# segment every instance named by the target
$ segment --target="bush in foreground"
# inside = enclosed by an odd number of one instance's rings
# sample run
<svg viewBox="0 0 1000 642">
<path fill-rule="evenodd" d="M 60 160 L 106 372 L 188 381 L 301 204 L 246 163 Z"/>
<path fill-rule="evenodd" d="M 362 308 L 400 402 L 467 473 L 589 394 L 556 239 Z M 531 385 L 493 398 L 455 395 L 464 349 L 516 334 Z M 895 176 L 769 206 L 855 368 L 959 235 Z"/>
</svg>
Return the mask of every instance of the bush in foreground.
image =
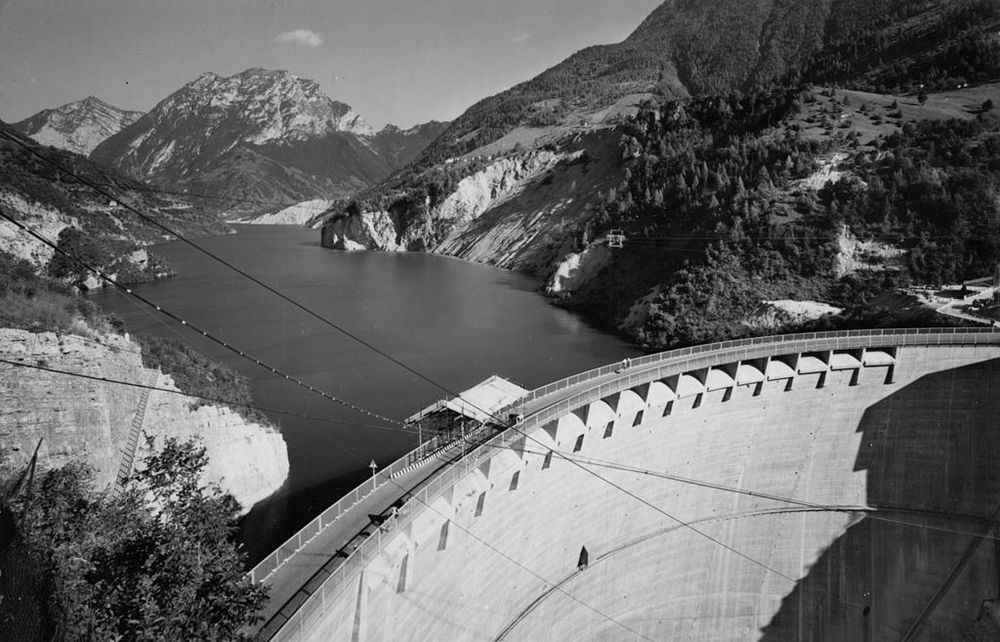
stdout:
<svg viewBox="0 0 1000 642">
<path fill-rule="evenodd" d="M 193 443 L 168 439 L 160 451 L 148 456 L 121 495 L 92 491 L 89 471 L 75 464 L 47 472 L 19 501 L 22 533 L 52 580 L 49 607 L 58 640 L 245 640 L 245 628 L 259 620 L 256 614 L 265 599 L 265 589 L 250 582 L 242 572 L 244 558 L 234 541 L 238 503 L 215 486 L 203 487 L 199 480 L 207 461 L 204 449 Z"/>
</svg>

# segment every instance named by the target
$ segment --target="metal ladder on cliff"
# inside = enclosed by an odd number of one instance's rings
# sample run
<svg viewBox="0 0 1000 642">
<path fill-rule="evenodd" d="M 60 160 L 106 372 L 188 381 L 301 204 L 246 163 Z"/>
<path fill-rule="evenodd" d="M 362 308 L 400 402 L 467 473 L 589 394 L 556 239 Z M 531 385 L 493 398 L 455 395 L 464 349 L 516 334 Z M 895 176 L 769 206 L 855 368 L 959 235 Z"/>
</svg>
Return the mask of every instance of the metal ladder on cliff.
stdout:
<svg viewBox="0 0 1000 642">
<path fill-rule="evenodd" d="M 159 381 L 159 372 L 153 372 L 147 378 L 147 387 L 142 390 L 138 406 L 131 425 L 127 441 L 122 451 L 122 457 L 114 487 L 114 494 L 120 494 L 132 472 L 133 465 L 147 410 L 150 393 Z"/>
</svg>

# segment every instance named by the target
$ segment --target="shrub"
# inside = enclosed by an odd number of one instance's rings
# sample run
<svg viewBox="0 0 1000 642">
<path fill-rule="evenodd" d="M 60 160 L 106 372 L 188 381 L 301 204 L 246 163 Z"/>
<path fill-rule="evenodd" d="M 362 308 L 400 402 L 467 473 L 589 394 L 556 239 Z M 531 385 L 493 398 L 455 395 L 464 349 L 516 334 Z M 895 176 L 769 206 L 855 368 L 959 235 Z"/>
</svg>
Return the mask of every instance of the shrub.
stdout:
<svg viewBox="0 0 1000 642">
<path fill-rule="evenodd" d="M 159 368 L 174 379 L 175 384 L 183 393 L 207 399 L 219 399 L 227 401 L 234 410 L 247 420 L 266 424 L 269 420 L 259 411 L 245 406 L 252 403 L 252 393 L 247 379 L 225 365 L 212 361 L 188 345 L 175 340 L 151 336 L 136 336 L 141 348 L 144 367 Z"/>
<path fill-rule="evenodd" d="M 75 332 L 86 334 L 114 331 L 105 314 L 92 302 L 74 293 L 72 289 L 59 281 L 36 274 L 31 264 L 8 253 L 0 251 L 0 325 L 34 331 Z"/>
<path fill-rule="evenodd" d="M 242 572 L 244 560 L 235 540 L 238 503 L 216 486 L 203 487 L 200 479 L 207 462 L 205 450 L 194 443 L 168 439 L 161 450 L 147 457 L 120 496 L 93 490 L 91 471 L 77 464 L 46 472 L 15 508 L 21 516 L 19 529 L 50 579 L 50 609 L 59 638 L 68 642 L 96 640 L 247 640 L 244 628 L 260 619 L 256 614 L 266 597 L 266 589 L 251 582 Z"/>
</svg>

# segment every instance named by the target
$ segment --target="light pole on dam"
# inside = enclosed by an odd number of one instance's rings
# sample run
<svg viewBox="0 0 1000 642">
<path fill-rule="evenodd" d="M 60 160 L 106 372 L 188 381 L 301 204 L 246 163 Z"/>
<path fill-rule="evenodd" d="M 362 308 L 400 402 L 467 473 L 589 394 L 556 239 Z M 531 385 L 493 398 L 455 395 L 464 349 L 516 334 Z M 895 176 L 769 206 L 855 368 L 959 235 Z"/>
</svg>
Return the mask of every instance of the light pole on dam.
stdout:
<svg viewBox="0 0 1000 642">
<path fill-rule="evenodd" d="M 271 632 L 276 639 L 316 640 L 755 639 L 947 639 L 973 626 L 983 602 L 999 595 L 996 549 L 989 544 L 1000 497 L 1000 442 L 994 435 L 1000 413 L 1000 333 L 972 330 L 823 332 L 731 342 L 638 358 L 626 372 L 598 370 L 528 393 L 523 421 L 449 463 L 432 460 L 412 464 L 368 496 L 397 502 L 396 518 L 336 562 Z M 264 581 L 279 584 L 292 553 Z M 399 482 L 422 469 L 411 488 Z M 337 531 L 340 516 L 318 530 Z"/>
</svg>

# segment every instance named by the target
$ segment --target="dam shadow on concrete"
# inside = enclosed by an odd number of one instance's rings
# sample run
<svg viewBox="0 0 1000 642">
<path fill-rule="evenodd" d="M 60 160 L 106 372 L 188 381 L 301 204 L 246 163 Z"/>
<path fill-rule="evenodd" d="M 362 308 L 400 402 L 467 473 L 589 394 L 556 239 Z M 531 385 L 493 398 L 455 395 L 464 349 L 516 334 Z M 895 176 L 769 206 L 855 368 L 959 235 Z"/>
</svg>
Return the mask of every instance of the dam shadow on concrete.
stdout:
<svg viewBox="0 0 1000 642">
<path fill-rule="evenodd" d="M 863 436 L 854 469 L 866 472 L 868 512 L 855 512 L 844 532 L 814 560 L 767 625 L 760 630 L 760 639 L 769 642 L 793 640 L 948 640 L 972 627 L 984 601 L 998 598 L 998 573 L 993 521 L 1000 505 L 1000 358 L 925 375 L 866 409 L 857 430 Z"/>
</svg>

